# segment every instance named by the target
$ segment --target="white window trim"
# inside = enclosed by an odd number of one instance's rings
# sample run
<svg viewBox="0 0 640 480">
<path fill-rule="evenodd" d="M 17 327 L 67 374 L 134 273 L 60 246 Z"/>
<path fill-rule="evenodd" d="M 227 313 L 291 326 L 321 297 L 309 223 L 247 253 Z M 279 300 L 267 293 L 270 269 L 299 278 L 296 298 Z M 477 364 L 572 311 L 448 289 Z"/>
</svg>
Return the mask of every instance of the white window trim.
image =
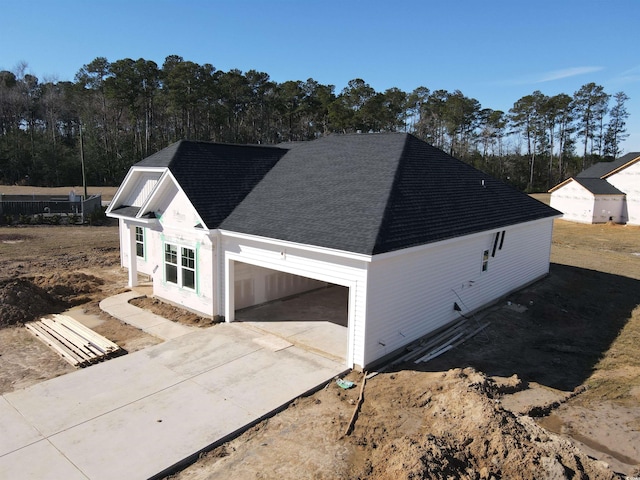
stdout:
<svg viewBox="0 0 640 480">
<path fill-rule="evenodd" d="M 163 273 L 165 281 L 168 284 L 175 285 L 182 289 L 196 292 L 198 284 L 197 249 L 190 246 L 186 246 L 171 242 L 165 242 L 163 250 Z M 167 264 L 176 268 L 176 282 L 171 281 L 167 277 Z M 188 271 L 193 272 L 193 287 L 185 285 L 184 278 L 184 271 Z M 175 251 L 176 263 L 170 262 L 167 259 L 167 246 L 173 247 Z M 193 268 L 190 267 L 183 264 L 184 259 L 193 260 Z M 184 255 L 185 251 L 189 251 L 193 254 L 192 258 L 187 255 Z"/>
<path fill-rule="evenodd" d="M 137 258 L 146 259 L 146 250 L 145 246 L 146 234 L 144 227 L 136 226 L 134 232 L 135 238 L 136 254 Z M 138 255 L 138 245 L 140 245 L 142 249 L 142 255 Z M 140 231 L 141 240 L 138 240 L 138 231 Z"/>
</svg>

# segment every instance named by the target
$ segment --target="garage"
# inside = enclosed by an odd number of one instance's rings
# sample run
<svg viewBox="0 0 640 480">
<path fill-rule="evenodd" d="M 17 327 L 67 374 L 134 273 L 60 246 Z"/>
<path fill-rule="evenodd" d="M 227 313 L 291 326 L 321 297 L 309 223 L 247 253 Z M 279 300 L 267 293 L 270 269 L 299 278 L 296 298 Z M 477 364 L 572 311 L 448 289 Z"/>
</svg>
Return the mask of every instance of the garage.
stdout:
<svg viewBox="0 0 640 480">
<path fill-rule="evenodd" d="M 347 287 L 242 262 L 237 261 L 233 263 L 234 273 L 234 287 L 235 321 L 241 322 L 260 332 L 269 333 L 285 340 L 289 343 L 335 360 L 346 361 L 348 348 L 348 330 L 349 288 Z"/>
</svg>

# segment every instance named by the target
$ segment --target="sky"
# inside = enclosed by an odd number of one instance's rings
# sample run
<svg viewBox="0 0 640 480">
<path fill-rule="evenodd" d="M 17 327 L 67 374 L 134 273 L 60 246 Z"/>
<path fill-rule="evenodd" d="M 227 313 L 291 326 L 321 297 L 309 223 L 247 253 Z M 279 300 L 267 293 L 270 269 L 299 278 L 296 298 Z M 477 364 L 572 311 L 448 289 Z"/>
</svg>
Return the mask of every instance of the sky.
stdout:
<svg viewBox="0 0 640 480">
<path fill-rule="evenodd" d="M 610 94 L 622 91 L 629 95 L 627 129 L 630 136 L 622 145 L 624 152 L 640 151 L 640 10 L 640 0 L 495 0 L 417 1 L 281 0 L 32 0 L 28 1 L 0 0 L 0 70 L 15 71 L 20 64 L 27 63 L 26 71 L 44 81 L 72 81 L 80 68 L 100 56 L 113 62 L 125 58 L 153 60 L 161 67 L 167 55 L 177 55 L 199 64 L 210 63 L 218 70 L 260 70 L 278 82 L 312 78 L 320 83 L 334 85 L 338 94 L 352 79 L 361 78 L 379 92 L 394 87 L 410 92 L 419 86 L 460 92 L 479 101 L 483 108 L 508 111 L 518 99 L 537 90 L 548 96 L 564 93 L 571 95 L 583 85 L 594 81 Z"/>
</svg>

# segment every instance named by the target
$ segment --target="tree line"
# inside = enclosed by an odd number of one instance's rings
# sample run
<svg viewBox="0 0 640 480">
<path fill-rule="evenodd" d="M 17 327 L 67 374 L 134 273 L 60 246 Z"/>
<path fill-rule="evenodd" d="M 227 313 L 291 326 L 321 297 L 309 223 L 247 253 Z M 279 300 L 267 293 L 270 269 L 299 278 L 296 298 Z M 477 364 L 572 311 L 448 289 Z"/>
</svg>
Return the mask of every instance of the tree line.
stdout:
<svg viewBox="0 0 640 480">
<path fill-rule="evenodd" d="M 73 81 L 40 81 L 22 64 L 13 71 L 0 71 L 0 183 L 51 186 L 81 183 L 80 144 L 81 136 L 88 184 L 117 186 L 132 164 L 178 140 L 186 139 L 233 143 L 276 144 L 282 142 L 308 140 L 334 133 L 407 131 L 490 174 L 527 191 L 542 191 L 597 161 L 618 157 L 626 136 L 627 96 L 623 91 L 611 95 L 594 83 L 588 83 L 572 94 L 547 96 L 538 90 L 517 100 L 508 112 L 482 107 L 478 100 L 465 96 L 461 91 L 433 90 L 421 86 L 409 93 L 394 87 L 379 93 L 361 78 L 352 80 L 337 94 L 334 85 L 323 85 L 314 80 L 274 82 L 266 72 L 232 70 L 222 71 L 209 64 L 200 65 L 175 55 L 168 56 L 161 67 L 151 60 L 127 58 L 111 62 L 101 56 L 80 68 Z"/>
</svg>

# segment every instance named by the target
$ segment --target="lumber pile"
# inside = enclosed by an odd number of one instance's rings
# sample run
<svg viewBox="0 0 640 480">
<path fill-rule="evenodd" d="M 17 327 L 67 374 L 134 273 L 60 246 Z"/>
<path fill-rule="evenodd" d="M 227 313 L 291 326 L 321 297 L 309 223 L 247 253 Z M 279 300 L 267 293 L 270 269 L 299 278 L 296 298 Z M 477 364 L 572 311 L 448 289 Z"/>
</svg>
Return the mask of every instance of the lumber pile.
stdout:
<svg viewBox="0 0 640 480">
<path fill-rule="evenodd" d="M 411 360 L 415 363 L 427 362 L 437 357 L 458 346 L 479 333 L 489 326 L 489 323 L 480 324 L 472 322 L 467 318 L 462 318 L 434 335 L 423 339 L 419 342 L 411 346 L 410 351 L 393 361 L 391 365 Z"/>
<path fill-rule="evenodd" d="M 44 317 L 39 320 L 24 325 L 31 333 L 61 356 L 64 360 L 76 367 L 85 367 L 92 364 L 112 357 L 121 354 L 122 350 L 119 346 L 68 316 L 55 314 L 50 318 Z"/>
</svg>

